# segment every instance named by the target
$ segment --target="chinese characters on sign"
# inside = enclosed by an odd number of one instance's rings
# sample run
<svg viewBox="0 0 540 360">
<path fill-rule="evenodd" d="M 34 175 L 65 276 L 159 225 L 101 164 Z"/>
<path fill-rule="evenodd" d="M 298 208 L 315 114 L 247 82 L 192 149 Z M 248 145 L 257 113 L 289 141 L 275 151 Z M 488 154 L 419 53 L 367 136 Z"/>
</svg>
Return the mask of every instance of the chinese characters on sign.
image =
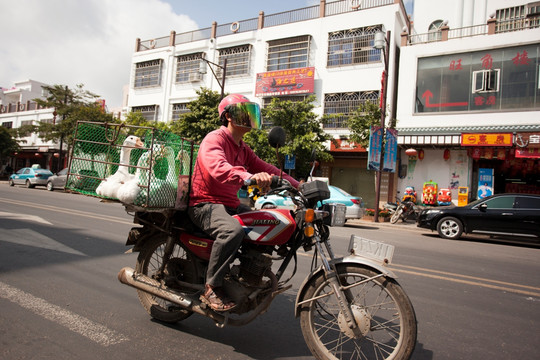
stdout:
<svg viewBox="0 0 540 360">
<path fill-rule="evenodd" d="M 256 82 L 255 96 L 262 97 L 277 96 L 303 94 L 314 93 L 314 67 L 306 67 L 293 69 L 272 71 L 271 72 L 257 73 Z"/>
<path fill-rule="evenodd" d="M 372 126 L 370 130 L 370 137 L 368 153 L 368 170 L 374 170 L 379 171 L 381 167 L 380 161 L 381 159 L 383 132 L 384 128 L 380 126 Z"/>
<path fill-rule="evenodd" d="M 519 53 L 519 51 L 517 54 L 512 60 L 515 65 L 529 65 L 530 59 L 528 58 L 528 54 L 526 50 L 524 50 L 523 53 Z"/>
<path fill-rule="evenodd" d="M 512 137 L 512 133 L 463 133 L 461 135 L 461 145 L 464 146 L 513 146 Z"/>
<path fill-rule="evenodd" d="M 390 172 L 395 172 L 397 159 L 397 151 L 398 147 L 397 138 L 397 130 L 389 128 L 386 133 L 386 139 L 384 157 L 383 167 L 383 171 Z"/>
<path fill-rule="evenodd" d="M 463 70 L 462 65 L 462 59 L 458 59 L 456 62 L 456 60 L 452 60 L 450 63 L 449 69 L 453 71 L 458 70 Z"/>
</svg>

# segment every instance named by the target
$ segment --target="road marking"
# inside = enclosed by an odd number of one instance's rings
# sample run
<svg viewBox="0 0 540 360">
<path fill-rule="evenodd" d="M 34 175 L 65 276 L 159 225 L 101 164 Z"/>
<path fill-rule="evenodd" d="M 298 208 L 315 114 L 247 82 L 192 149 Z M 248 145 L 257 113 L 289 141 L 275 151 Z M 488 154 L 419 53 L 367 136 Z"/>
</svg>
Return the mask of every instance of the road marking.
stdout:
<svg viewBox="0 0 540 360">
<path fill-rule="evenodd" d="M 53 224 L 49 222 L 38 216 L 36 216 L 25 214 L 10 213 L 4 212 L 0 212 L 0 218 L 4 218 L 8 219 L 17 220 L 32 221 L 44 224 L 51 225 Z"/>
<path fill-rule="evenodd" d="M 31 229 L 3 229 L 0 233 L 0 241 L 10 242 L 19 245 L 25 245 L 50 250 L 83 256 L 87 256 L 87 255 L 79 251 L 69 247 L 53 239 Z"/>
<path fill-rule="evenodd" d="M 124 335 L 109 329 L 106 327 L 60 307 L 49 303 L 43 299 L 39 298 L 2 282 L 0 282 L 0 297 L 4 298 L 22 307 L 31 311 L 40 316 L 63 326 L 74 332 L 86 337 L 91 340 L 105 347 L 106 347 L 130 340 Z"/>
<path fill-rule="evenodd" d="M 537 287 L 488 279 L 435 270 L 404 265 L 394 264 L 394 263 L 388 268 L 393 271 L 398 272 L 441 280 L 487 288 L 536 297 L 540 299 L 540 287 Z M 302 256 L 312 257 L 312 254 L 302 253 L 297 253 Z"/>
<path fill-rule="evenodd" d="M 71 209 L 64 209 L 59 207 L 47 205 L 40 204 L 36 205 L 35 203 L 13 200 L 0 199 L 0 202 L 2 202 L 35 208 L 43 210 L 47 210 L 85 217 L 94 218 L 100 220 L 105 220 L 125 224 L 133 224 L 133 222 L 128 220 L 116 217 L 109 216 L 105 216 L 88 212 Z"/>
<path fill-rule="evenodd" d="M 413 271 L 393 268 L 392 270 L 398 272 L 441 280 L 444 280 L 452 282 L 466 284 L 474 286 L 482 287 L 514 293 L 536 297 L 540 298 L 540 293 L 540 288 L 512 283 L 506 283 L 495 280 L 476 278 L 479 281 L 474 281 L 462 279 L 458 277 L 474 279 L 474 277 L 452 273 L 441 272 L 436 270 L 422 269 L 421 270 L 429 272 L 447 274 L 455 277 L 441 276 L 442 275 L 429 274 L 425 272 Z M 526 288 L 539 291 L 539 292 L 535 292 L 521 289 L 519 288 Z M 494 283 L 499 283 L 506 284 L 509 286 L 504 286 L 494 285 Z M 408 267 L 400 265 L 393 264 L 394 267 Z"/>
</svg>

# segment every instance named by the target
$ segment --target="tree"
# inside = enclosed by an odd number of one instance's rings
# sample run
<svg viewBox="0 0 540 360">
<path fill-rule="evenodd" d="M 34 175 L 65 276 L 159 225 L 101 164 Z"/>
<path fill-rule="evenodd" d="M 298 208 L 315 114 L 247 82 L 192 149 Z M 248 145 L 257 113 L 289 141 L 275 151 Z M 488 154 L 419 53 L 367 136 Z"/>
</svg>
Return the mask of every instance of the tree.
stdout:
<svg viewBox="0 0 540 360">
<path fill-rule="evenodd" d="M 198 98 L 192 101 L 188 104 L 189 112 L 180 115 L 178 120 L 175 119 L 170 126 L 171 131 L 184 138 L 197 142 L 201 142 L 204 137 L 210 132 L 220 127 L 218 108 L 220 100 L 220 94 L 207 88 L 202 88 L 197 91 Z"/>
<path fill-rule="evenodd" d="M 279 98 L 273 98 L 270 104 L 261 110 L 266 123 L 270 123 L 275 126 L 282 126 L 287 134 L 286 145 L 278 151 L 282 156 L 295 154 L 296 158 L 296 163 L 295 176 L 300 178 L 308 176 L 311 165 L 311 158 L 313 149 L 317 152 L 317 159 L 320 161 L 332 161 L 333 157 L 326 151 L 325 143 L 331 139 L 330 135 L 326 134 L 323 130 L 321 123 L 325 124 L 326 116 L 319 120 L 313 110 L 315 97 L 311 96 L 301 101 L 283 100 Z M 268 145 L 267 137 L 256 131 L 252 130 L 245 138 L 246 142 L 250 145 L 259 156 L 265 160 L 275 162 L 269 154 L 276 153 Z"/>
<path fill-rule="evenodd" d="M 89 91 L 83 89 L 84 84 L 78 84 L 75 89 L 71 89 L 67 86 L 63 85 L 45 86 L 43 88 L 48 94 L 46 99 L 34 99 L 40 106 L 48 108 L 55 108 L 55 118 L 60 117 L 61 121 L 56 120 L 53 124 L 42 122 L 36 126 L 35 130 L 44 141 L 60 141 L 60 147 L 62 148 L 64 141 L 71 145 L 77 121 L 81 120 L 103 122 L 114 122 L 112 115 L 104 113 L 96 101 L 99 96 Z M 62 151 L 59 160 L 59 164 L 62 164 Z"/>
<path fill-rule="evenodd" d="M 136 111 L 137 112 L 132 112 L 128 113 L 124 121 L 124 124 L 128 125 L 142 127 L 133 132 L 129 133 L 137 136 L 142 137 L 146 134 L 149 129 L 146 128 L 154 128 L 163 131 L 168 131 L 172 132 L 171 125 L 165 122 L 161 122 L 151 121 L 147 120 L 140 112 Z"/>
<path fill-rule="evenodd" d="M 348 127 L 351 131 L 350 140 L 358 144 L 364 148 L 368 148 L 369 144 L 370 130 L 371 126 L 376 126 L 380 125 L 381 119 L 381 111 L 378 105 L 369 101 L 367 101 L 358 107 L 348 119 L 346 122 Z"/>
<path fill-rule="evenodd" d="M 0 126 L 0 158 L 4 159 L 3 158 L 9 155 L 13 152 L 18 150 L 19 147 L 17 142 L 13 137 L 11 132 L 6 128 L 2 126 Z"/>
</svg>

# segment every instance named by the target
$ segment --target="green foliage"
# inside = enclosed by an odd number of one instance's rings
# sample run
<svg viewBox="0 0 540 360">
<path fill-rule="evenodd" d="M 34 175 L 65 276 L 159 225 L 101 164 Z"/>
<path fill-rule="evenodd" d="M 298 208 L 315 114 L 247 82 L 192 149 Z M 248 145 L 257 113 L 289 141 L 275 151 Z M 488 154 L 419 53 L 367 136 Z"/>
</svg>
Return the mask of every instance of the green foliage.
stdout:
<svg viewBox="0 0 540 360">
<path fill-rule="evenodd" d="M 205 136 L 210 132 L 220 127 L 218 108 L 220 100 L 220 93 L 206 88 L 202 88 L 197 91 L 198 98 L 190 102 L 188 105 L 190 112 L 181 114 L 178 120 L 175 118 L 170 126 L 171 131 L 184 138 L 200 143 Z"/>
<path fill-rule="evenodd" d="M 63 85 L 45 86 L 43 88 L 48 94 L 45 100 L 41 99 L 34 99 L 40 106 L 50 108 L 55 108 L 56 115 L 56 120 L 54 124 L 46 123 L 41 123 L 34 127 L 34 131 L 38 133 L 40 138 L 45 141 L 57 141 L 61 139 L 65 142 L 71 143 L 76 124 L 80 120 L 102 122 L 113 122 L 114 120 L 110 114 L 106 114 L 96 102 L 98 95 L 84 89 L 82 84 L 78 84 L 75 89 L 71 89 L 67 86 Z"/>
<path fill-rule="evenodd" d="M 315 96 L 311 96 L 302 101 L 293 101 L 274 98 L 268 106 L 262 109 L 263 117 L 266 123 L 271 123 L 275 126 L 280 126 L 284 128 L 287 135 L 286 145 L 279 150 L 282 160 L 286 154 L 292 154 L 296 155 L 296 163 L 295 176 L 298 178 L 304 178 L 309 174 L 312 151 L 316 149 L 318 161 L 333 161 L 332 156 L 326 151 L 325 142 L 329 140 L 330 136 L 324 132 L 321 126 L 321 122 L 313 112 Z M 275 163 L 275 151 L 268 144 L 267 138 L 263 141 L 261 135 L 253 134 L 253 140 L 251 135 L 245 138 L 247 142 L 263 160 Z"/>
<path fill-rule="evenodd" d="M 347 125 L 351 132 L 350 140 L 360 145 L 365 148 L 369 147 L 370 127 L 373 126 L 378 126 L 381 122 L 381 111 L 378 105 L 372 102 L 366 101 L 357 108 L 347 121 Z"/>
<path fill-rule="evenodd" d="M 132 126 L 140 126 L 141 128 L 131 132 L 125 135 L 135 135 L 142 138 L 148 131 L 148 127 L 154 128 L 159 130 L 168 131 L 172 131 L 171 127 L 168 123 L 164 122 L 160 122 L 150 121 L 146 120 L 143 115 L 139 112 L 131 112 L 127 114 L 124 124 Z M 131 128 L 132 130 L 135 128 Z"/>
<path fill-rule="evenodd" d="M 8 156 L 9 155 L 13 152 L 18 150 L 19 147 L 16 140 L 13 137 L 11 132 L 6 128 L 2 126 L 0 126 L 0 157 Z"/>
</svg>

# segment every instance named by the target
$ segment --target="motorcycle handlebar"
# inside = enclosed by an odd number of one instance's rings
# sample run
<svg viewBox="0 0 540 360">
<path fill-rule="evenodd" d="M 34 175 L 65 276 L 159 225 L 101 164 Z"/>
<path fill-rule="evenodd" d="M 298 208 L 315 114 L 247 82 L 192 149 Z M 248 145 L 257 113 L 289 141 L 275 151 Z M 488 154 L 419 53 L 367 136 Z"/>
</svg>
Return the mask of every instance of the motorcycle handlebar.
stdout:
<svg viewBox="0 0 540 360">
<path fill-rule="evenodd" d="M 281 186 L 280 176 L 274 175 L 273 174 L 271 183 L 270 188 L 275 188 Z M 257 181 L 255 179 L 251 178 L 244 181 L 244 185 L 249 186 L 253 185 L 257 185 Z"/>
</svg>

